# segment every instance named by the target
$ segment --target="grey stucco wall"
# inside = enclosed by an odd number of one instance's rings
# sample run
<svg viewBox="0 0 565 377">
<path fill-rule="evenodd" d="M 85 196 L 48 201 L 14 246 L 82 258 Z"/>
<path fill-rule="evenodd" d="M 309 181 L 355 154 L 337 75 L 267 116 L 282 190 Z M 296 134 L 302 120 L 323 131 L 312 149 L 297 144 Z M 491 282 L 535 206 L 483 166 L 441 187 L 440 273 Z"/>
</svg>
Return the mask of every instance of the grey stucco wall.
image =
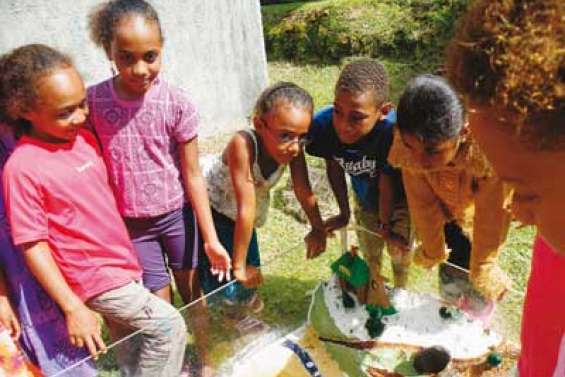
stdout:
<svg viewBox="0 0 565 377">
<path fill-rule="evenodd" d="M 259 93 L 267 83 L 266 63 L 259 0 L 152 0 L 153 4 L 159 13 L 165 38 L 164 55 L 162 74 L 168 81 L 187 90 L 196 103 L 202 118 L 202 137 L 230 132 L 243 125 Z M 87 28 L 87 14 L 101 0 L 0 0 L 0 53 L 4 53 L 13 48 L 28 43 L 46 43 L 71 55 L 87 84 L 93 84 L 111 76 L 110 65 L 103 52 L 89 40 Z"/>
</svg>

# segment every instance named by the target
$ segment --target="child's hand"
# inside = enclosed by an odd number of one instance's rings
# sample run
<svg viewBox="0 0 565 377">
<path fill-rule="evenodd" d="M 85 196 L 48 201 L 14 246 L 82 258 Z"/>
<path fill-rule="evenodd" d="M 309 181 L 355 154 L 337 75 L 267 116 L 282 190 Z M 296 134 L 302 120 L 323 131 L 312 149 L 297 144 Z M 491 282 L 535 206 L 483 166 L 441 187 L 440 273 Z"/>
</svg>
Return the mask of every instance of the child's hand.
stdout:
<svg viewBox="0 0 565 377">
<path fill-rule="evenodd" d="M 223 246 L 219 241 L 204 244 L 204 249 L 209 259 L 211 267 L 210 270 L 213 275 L 218 277 L 218 281 L 221 282 L 225 279 L 227 281 L 231 280 L 230 274 L 231 264 L 231 260 L 229 255 Z"/>
<path fill-rule="evenodd" d="M 492 262 L 481 264 L 482 265 L 471 266 L 469 278 L 474 288 L 486 298 L 495 301 L 500 301 L 511 287 L 512 282 L 507 273 L 500 268 L 497 263 Z"/>
<path fill-rule="evenodd" d="M 66 315 L 66 322 L 71 344 L 79 348 L 86 347 L 91 355 L 91 356 L 96 357 L 99 352 L 104 353 L 106 352 L 106 346 L 101 336 L 101 326 L 96 314 L 83 304 L 82 303 L 74 309 L 65 313 Z"/>
<path fill-rule="evenodd" d="M 349 216 L 347 216 L 343 214 L 340 214 L 330 218 L 324 222 L 324 228 L 327 234 L 329 235 L 334 231 L 342 228 L 347 226 L 349 222 Z"/>
<path fill-rule="evenodd" d="M 0 300 L 0 324 L 9 330 L 11 336 L 14 340 L 18 339 L 21 333 L 21 329 L 19 323 L 10 303 L 7 297 L 1 295 Z"/>
<path fill-rule="evenodd" d="M 408 253 L 410 250 L 410 246 L 408 241 L 402 236 L 392 231 L 390 231 L 386 237 L 384 237 L 385 240 L 396 249 L 399 250 L 404 253 Z"/>
<path fill-rule="evenodd" d="M 316 257 L 323 253 L 326 248 L 326 239 L 327 235 L 325 231 L 320 229 L 313 229 L 305 236 L 304 240 L 306 244 L 307 252 L 307 256 L 306 254 L 307 259 L 311 259 Z"/>
<path fill-rule="evenodd" d="M 234 268 L 233 272 L 235 279 L 241 283 L 244 287 L 249 288 L 254 288 L 262 284 L 263 278 L 260 269 L 256 267 L 252 266 L 244 266 L 246 267 Z"/>
</svg>

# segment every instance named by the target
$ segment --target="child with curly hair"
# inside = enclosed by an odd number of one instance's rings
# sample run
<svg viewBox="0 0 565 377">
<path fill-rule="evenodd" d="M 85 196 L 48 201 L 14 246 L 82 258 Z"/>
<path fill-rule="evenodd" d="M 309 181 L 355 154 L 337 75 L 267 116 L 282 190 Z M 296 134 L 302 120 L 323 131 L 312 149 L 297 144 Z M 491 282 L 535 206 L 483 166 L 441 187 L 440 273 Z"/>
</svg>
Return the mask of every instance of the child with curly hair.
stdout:
<svg viewBox="0 0 565 377">
<path fill-rule="evenodd" d="M 0 57 L 0 116 L 19 136 L 18 144 L 6 163 L 3 172 L 3 191 L 14 244 L 20 248 L 30 271 L 64 313 L 70 343 L 79 348 L 85 348 L 94 356 L 106 350 L 97 313 L 131 331 L 139 331 L 139 351 L 119 354 L 120 366 L 124 375 L 178 377 L 182 366 L 186 341 L 186 327 L 182 316 L 169 304 L 152 294 L 139 283 L 142 273 L 137 256 L 120 215 L 108 181 L 108 175 L 94 134 L 83 128 L 88 112 L 84 83 L 69 57 L 45 45 L 33 44 L 20 47 Z"/>
<path fill-rule="evenodd" d="M 469 112 L 470 129 L 500 178 L 514 188 L 513 211 L 515 216 L 525 224 L 536 225 L 538 233 L 533 248 L 532 265 L 523 310 L 521 340 L 522 344 L 519 366 L 519 377 L 565 377 L 565 230 L 565 163 L 565 3 L 560 0 L 478 0 L 472 4 L 458 27 L 456 34 L 447 51 L 447 76 L 465 98 Z"/>
<path fill-rule="evenodd" d="M 28 358 L 42 370 L 45 375 L 52 375 L 64 370 L 88 356 L 88 351 L 74 346 L 70 343 L 65 318 L 56 304 L 33 276 L 27 267 L 21 251 L 13 244 L 4 201 L 3 195 L 0 195 L 0 265 L 4 270 L 7 293 L 6 300 L 11 302 L 21 325 L 21 335 L 19 340 L 22 350 Z M 5 164 L 15 147 L 16 141 L 13 134 L 8 127 L 0 124 L 0 174 Z M 73 369 L 72 375 L 79 377 L 91 377 L 97 374 L 94 362 L 90 361 L 82 363 Z M 0 321 L 8 328 L 5 314 L 11 314 L 6 310 L 0 310 Z"/>
</svg>

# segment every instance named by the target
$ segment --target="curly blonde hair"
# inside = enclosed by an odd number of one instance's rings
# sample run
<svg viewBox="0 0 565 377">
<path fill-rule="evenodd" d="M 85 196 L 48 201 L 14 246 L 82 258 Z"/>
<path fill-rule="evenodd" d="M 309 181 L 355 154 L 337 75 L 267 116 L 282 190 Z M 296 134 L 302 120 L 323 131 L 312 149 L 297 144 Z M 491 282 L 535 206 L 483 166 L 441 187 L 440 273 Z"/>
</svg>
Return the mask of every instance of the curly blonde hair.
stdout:
<svg viewBox="0 0 565 377">
<path fill-rule="evenodd" d="M 447 76 L 457 89 L 470 100 L 480 104 L 492 106 L 511 116 L 513 125 L 520 134 L 534 135 L 541 142 L 553 139 L 551 145 L 557 145 L 555 137 L 565 141 L 565 0 L 477 0 L 471 4 L 465 16 L 461 19 L 455 36 L 447 50 Z"/>
</svg>

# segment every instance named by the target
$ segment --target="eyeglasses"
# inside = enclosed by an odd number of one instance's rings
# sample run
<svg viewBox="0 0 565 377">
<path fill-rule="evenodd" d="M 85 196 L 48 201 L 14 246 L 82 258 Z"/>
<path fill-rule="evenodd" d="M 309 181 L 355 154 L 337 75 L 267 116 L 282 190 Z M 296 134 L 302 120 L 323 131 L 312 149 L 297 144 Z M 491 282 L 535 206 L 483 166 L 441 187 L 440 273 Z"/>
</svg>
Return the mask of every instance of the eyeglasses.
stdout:
<svg viewBox="0 0 565 377">
<path fill-rule="evenodd" d="M 279 144 L 290 145 L 294 143 L 298 143 L 301 148 L 309 144 L 310 144 L 311 140 L 307 134 L 300 136 L 292 133 L 286 132 L 277 132 L 271 129 L 266 121 L 262 120 L 265 125 L 265 127 L 273 137 Z"/>
</svg>

